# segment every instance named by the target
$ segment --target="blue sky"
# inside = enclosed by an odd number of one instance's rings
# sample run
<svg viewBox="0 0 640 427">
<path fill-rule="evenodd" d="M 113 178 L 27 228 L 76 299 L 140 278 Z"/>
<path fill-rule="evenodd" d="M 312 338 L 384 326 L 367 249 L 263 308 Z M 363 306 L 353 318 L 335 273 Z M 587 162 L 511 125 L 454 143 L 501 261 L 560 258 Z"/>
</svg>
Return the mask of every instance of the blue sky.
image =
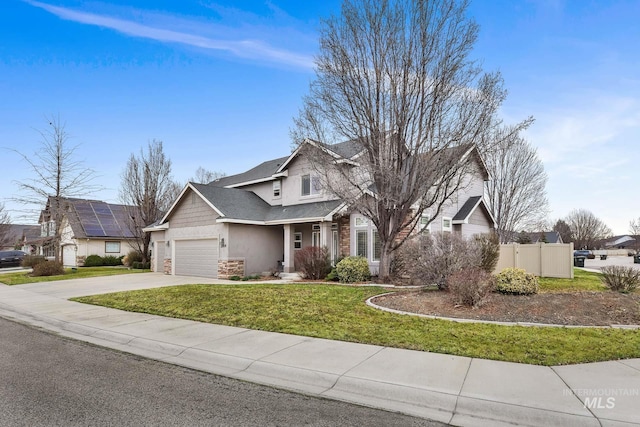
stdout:
<svg viewBox="0 0 640 427">
<path fill-rule="evenodd" d="M 106 188 L 94 197 L 116 203 L 121 173 L 128 157 L 152 139 L 162 140 L 173 163 L 174 178 L 185 182 L 199 166 L 229 174 L 240 172 L 264 160 L 285 155 L 292 149 L 288 131 L 314 76 L 312 59 L 317 50 L 317 30 L 320 18 L 340 11 L 340 0 L 286 1 L 129 0 L 107 1 L 58 0 L 31 1 L 3 0 L 0 12 L 0 147 L 15 148 L 26 154 L 34 153 L 40 141 L 36 130 L 48 125 L 47 116 L 60 114 L 79 149 L 77 155 L 99 174 L 97 182 Z M 475 0 L 468 12 L 482 26 L 473 56 L 483 61 L 484 69 L 501 71 L 510 94 L 500 113 L 508 123 L 533 115 L 536 121 L 525 136 L 537 148 L 549 176 L 548 193 L 553 221 L 575 208 L 589 209 L 619 234 L 627 233 L 629 220 L 640 217 L 639 161 L 640 109 L 639 1 Z M 0 149 L 2 183 L 0 196 L 16 219 L 19 207 L 8 200 L 17 190 L 11 181 L 29 178 L 29 170 L 15 153 Z"/>
</svg>

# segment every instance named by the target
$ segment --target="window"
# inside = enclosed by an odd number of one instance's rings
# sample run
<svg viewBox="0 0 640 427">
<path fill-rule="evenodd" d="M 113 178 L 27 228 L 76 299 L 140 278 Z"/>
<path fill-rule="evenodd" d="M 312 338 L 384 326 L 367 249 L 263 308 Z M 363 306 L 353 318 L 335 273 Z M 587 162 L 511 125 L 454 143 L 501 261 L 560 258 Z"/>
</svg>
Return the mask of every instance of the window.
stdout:
<svg viewBox="0 0 640 427">
<path fill-rule="evenodd" d="M 294 249 L 301 249 L 302 247 L 302 233 L 300 232 L 295 232 L 294 235 Z"/>
<path fill-rule="evenodd" d="M 381 248 L 381 244 L 379 236 L 379 234 L 376 229 L 372 231 L 373 237 L 373 261 L 378 261 L 380 260 Z"/>
<path fill-rule="evenodd" d="M 374 224 L 369 218 L 361 215 L 358 215 L 353 218 L 353 223 L 355 230 L 355 255 L 365 257 L 370 262 L 377 262 L 380 260 L 381 252 L 381 248 L 380 237 Z"/>
<path fill-rule="evenodd" d="M 452 219 L 447 217 L 443 217 L 442 222 L 442 231 L 445 232 L 451 232 L 452 230 Z"/>
<path fill-rule="evenodd" d="M 53 257 L 55 257 L 55 249 L 53 245 L 47 245 L 42 248 L 42 254 L 43 256 L 48 258 Z"/>
<path fill-rule="evenodd" d="M 280 197 L 281 195 L 281 181 L 279 180 L 277 180 L 273 182 L 273 197 Z"/>
<path fill-rule="evenodd" d="M 364 227 L 368 226 L 369 222 L 367 218 L 365 217 L 359 216 L 355 218 L 355 226 L 358 227 Z"/>
<path fill-rule="evenodd" d="M 360 256 L 368 259 L 368 230 L 356 230 L 356 256 Z"/>
<path fill-rule="evenodd" d="M 428 216 L 424 215 L 420 217 L 419 224 L 419 231 L 426 233 L 430 232 L 430 220 Z"/>
<path fill-rule="evenodd" d="M 321 246 L 320 239 L 321 234 L 320 229 L 320 225 L 318 224 L 313 224 L 312 227 L 312 246 L 316 247 L 320 247 Z"/>
<path fill-rule="evenodd" d="M 120 253 L 120 242 L 111 242 L 107 241 L 106 243 L 105 241 L 105 253 Z"/>
<path fill-rule="evenodd" d="M 302 196 L 316 195 L 320 193 L 321 186 L 319 177 L 312 175 L 307 174 L 302 176 L 302 180 L 301 193 Z"/>
</svg>

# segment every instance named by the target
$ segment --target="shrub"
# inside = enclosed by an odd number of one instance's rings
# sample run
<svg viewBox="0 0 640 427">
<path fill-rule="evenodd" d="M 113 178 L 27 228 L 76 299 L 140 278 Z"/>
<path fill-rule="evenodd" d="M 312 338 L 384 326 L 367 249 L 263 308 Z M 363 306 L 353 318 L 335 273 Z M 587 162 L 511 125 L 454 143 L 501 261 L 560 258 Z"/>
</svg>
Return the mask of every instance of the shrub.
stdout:
<svg viewBox="0 0 640 427">
<path fill-rule="evenodd" d="M 115 266 L 122 265 L 122 259 L 121 257 L 109 256 L 104 256 L 106 257 L 102 257 L 102 265 L 107 266 Z"/>
<path fill-rule="evenodd" d="M 21 262 L 21 266 L 24 267 L 35 267 L 36 265 L 46 261 L 46 260 L 44 256 L 28 255 L 25 256 L 24 256 Z"/>
<path fill-rule="evenodd" d="M 100 266 L 104 265 L 102 257 L 98 255 L 91 255 L 87 256 L 84 262 L 84 266 L 87 267 L 91 267 Z"/>
<path fill-rule="evenodd" d="M 302 274 L 304 278 L 315 280 L 322 279 L 331 271 L 331 265 L 327 248 L 313 247 L 309 246 L 296 251 L 294 258 L 296 267 Z"/>
<path fill-rule="evenodd" d="M 447 280 L 447 286 L 449 291 L 454 297 L 456 303 L 473 307 L 478 307 L 482 305 L 486 299 L 495 288 L 495 282 L 494 277 L 483 269 L 478 267 L 470 267 L 458 271 L 450 275 Z"/>
<path fill-rule="evenodd" d="M 411 282 L 428 285 L 435 284 L 440 289 L 446 289 L 448 277 L 454 273 L 465 268 L 480 266 L 482 262 L 480 252 L 475 248 L 474 244 L 455 233 L 435 233 L 431 234 L 423 234 L 405 243 L 399 253 L 400 258 L 396 263 L 402 275 L 407 275 Z"/>
<path fill-rule="evenodd" d="M 136 261 L 132 263 L 131 267 L 134 269 L 150 269 L 150 262 L 146 262 Z"/>
<path fill-rule="evenodd" d="M 325 278 L 326 281 L 338 281 L 339 279 L 337 271 L 337 270 L 335 267 L 331 269 L 331 270 L 327 275 Z"/>
<path fill-rule="evenodd" d="M 142 260 L 142 255 L 139 251 L 135 250 L 131 250 L 122 260 L 122 264 L 129 267 L 132 267 L 134 262 L 141 262 Z"/>
<path fill-rule="evenodd" d="M 480 253 L 481 260 L 480 262 L 480 266 L 486 273 L 492 274 L 498 262 L 500 254 L 500 247 L 498 235 L 494 232 L 489 233 L 491 234 L 484 234 L 475 236 L 474 241 L 474 246 Z"/>
<path fill-rule="evenodd" d="M 229 280 L 236 281 L 240 281 L 242 278 L 240 276 L 236 275 L 232 276 L 231 276 L 227 279 Z"/>
<path fill-rule="evenodd" d="M 45 261 L 34 265 L 32 275 L 37 277 L 42 276 L 47 276 L 64 275 L 64 269 L 62 263 L 53 261 Z"/>
<path fill-rule="evenodd" d="M 634 269 L 633 267 L 615 266 L 607 266 L 600 269 L 602 274 L 601 279 L 605 286 L 606 286 L 612 290 L 624 293 L 629 293 L 633 292 L 640 287 L 640 270 Z"/>
<path fill-rule="evenodd" d="M 534 294 L 538 292 L 539 286 L 537 277 L 532 274 L 528 273 L 523 269 L 513 268 L 506 268 L 497 275 L 496 282 L 496 290 L 502 293 L 511 294 L 518 294 L 523 295 Z"/>
<path fill-rule="evenodd" d="M 370 278 L 370 271 L 367 259 L 363 257 L 349 256 L 341 260 L 336 266 L 336 271 L 340 282 L 345 283 L 352 283 L 365 281 Z"/>
</svg>

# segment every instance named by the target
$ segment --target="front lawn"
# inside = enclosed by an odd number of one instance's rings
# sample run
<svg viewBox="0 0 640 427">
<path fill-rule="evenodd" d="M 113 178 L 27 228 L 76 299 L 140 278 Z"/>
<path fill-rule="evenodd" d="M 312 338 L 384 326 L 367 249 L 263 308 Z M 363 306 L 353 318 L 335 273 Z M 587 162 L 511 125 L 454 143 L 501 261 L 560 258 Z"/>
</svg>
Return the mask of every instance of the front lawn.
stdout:
<svg viewBox="0 0 640 427">
<path fill-rule="evenodd" d="M 574 279 L 567 279 L 542 277 L 538 278 L 540 286 L 540 292 L 563 292 L 586 291 L 605 291 L 609 289 L 602 283 L 600 273 L 591 272 L 580 269 L 574 268 Z"/>
<path fill-rule="evenodd" d="M 66 267 L 64 275 L 31 277 L 30 273 L 24 272 L 9 273 L 0 275 L 0 282 L 9 285 L 17 285 L 31 283 L 55 281 L 62 280 L 103 276 L 148 272 L 151 270 L 130 269 L 123 267 L 81 267 L 76 270 Z"/>
<path fill-rule="evenodd" d="M 257 284 L 253 285 L 188 285 L 74 298 L 75 301 L 127 310 L 225 325 L 331 339 L 497 360 L 544 365 L 558 365 L 640 357 L 640 330 L 581 328 L 549 328 L 469 324 L 399 315 L 376 310 L 365 305 L 366 298 L 388 291 L 378 287 L 354 287 L 318 284 L 297 284 L 289 285 Z"/>
</svg>

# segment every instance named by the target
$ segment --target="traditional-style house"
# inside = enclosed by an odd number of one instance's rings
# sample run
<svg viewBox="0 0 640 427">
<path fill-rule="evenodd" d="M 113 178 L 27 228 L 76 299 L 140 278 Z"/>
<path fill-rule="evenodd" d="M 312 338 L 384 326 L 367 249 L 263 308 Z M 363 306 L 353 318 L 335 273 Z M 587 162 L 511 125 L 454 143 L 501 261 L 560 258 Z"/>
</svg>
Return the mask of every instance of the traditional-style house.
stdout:
<svg viewBox="0 0 640 427">
<path fill-rule="evenodd" d="M 62 219 L 60 230 L 60 258 L 65 266 L 82 266 L 87 256 L 92 255 L 104 256 L 109 255 L 118 257 L 123 256 L 133 249 L 132 243 L 135 238 L 135 233 L 131 218 L 132 212 L 136 212 L 134 207 L 116 204 L 110 204 L 102 201 L 73 198 L 60 198 L 60 215 Z M 39 254 L 51 258 L 55 257 L 54 247 L 51 243 L 55 235 L 55 217 L 54 210 L 56 206 L 55 198 L 49 197 L 46 207 L 41 213 L 39 222 L 41 230 L 39 240 Z"/>
<path fill-rule="evenodd" d="M 290 155 L 266 161 L 243 173 L 218 179 L 208 184 L 188 183 L 163 218 L 144 230 L 151 232 L 152 250 L 152 269 L 170 274 L 225 278 L 236 275 L 240 276 L 275 270 L 279 266 L 286 272 L 295 271 L 294 253 L 305 246 L 318 246 L 328 248 L 332 260 L 349 255 L 363 256 L 368 260 L 372 273 L 376 275 L 380 256 L 380 247 L 376 229 L 368 219 L 323 189 L 308 160 L 299 149 Z M 436 218 L 425 220 L 425 227 L 431 231 L 457 232 L 467 236 L 488 232 L 495 227 L 495 222 L 483 201 L 484 183 L 490 177 L 476 148 L 471 147 L 461 155 L 471 156 L 476 164 L 468 185 L 452 196 Z M 336 158 L 357 168 L 356 158 L 363 151 L 352 141 L 325 147 Z"/>
</svg>

